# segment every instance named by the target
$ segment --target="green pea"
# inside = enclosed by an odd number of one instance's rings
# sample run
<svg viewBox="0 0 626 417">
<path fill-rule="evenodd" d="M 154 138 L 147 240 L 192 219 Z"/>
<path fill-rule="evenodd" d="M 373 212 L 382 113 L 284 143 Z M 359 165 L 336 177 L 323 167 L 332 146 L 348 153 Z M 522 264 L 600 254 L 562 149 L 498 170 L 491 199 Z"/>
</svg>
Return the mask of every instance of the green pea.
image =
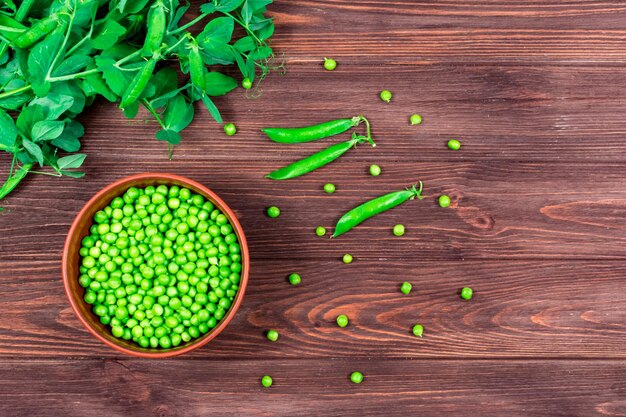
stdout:
<svg viewBox="0 0 626 417">
<path fill-rule="evenodd" d="M 288 279 L 291 285 L 298 285 L 301 283 L 301 279 L 300 275 L 296 273 L 293 273 L 289 275 Z"/>
<path fill-rule="evenodd" d="M 350 254 L 345 254 L 342 259 L 343 263 L 348 264 L 352 262 L 353 260 L 353 256 Z"/>
<path fill-rule="evenodd" d="M 351 382 L 356 383 L 354 384 L 359 384 L 363 381 L 363 377 L 364 378 L 362 373 L 358 371 L 356 371 L 351 373 L 350 378 Z"/>
<path fill-rule="evenodd" d="M 410 116 L 410 121 L 411 125 L 417 125 L 421 124 L 423 120 L 421 115 L 417 114 L 414 114 Z"/>
<path fill-rule="evenodd" d="M 235 135 L 237 131 L 236 126 L 232 123 L 228 123 L 224 125 L 224 132 L 225 132 L 227 136 L 231 136 Z"/>
<path fill-rule="evenodd" d="M 455 151 L 460 149 L 461 148 L 461 144 L 459 140 L 454 139 L 450 139 L 447 144 L 448 148 Z"/>
<path fill-rule="evenodd" d="M 280 209 L 279 208 L 275 206 L 272 206 L 267 209 L 267 215 L 271 218 L 277 218 L 281 213 Z"/>
<path fill-rule="evenodd" d="M 272 377 L 268 375 L 264 375 L 261 380 L 261 382 L 262 386 L 268 388 L 272 386 L 273 382 L 273 381 Z"/>
<path fill-rule="evenodd" d="M 323 227 L 322 226 L 318 226 L 316 229 L 316 235 L 322 237 L 320 236 L 324 236 L 326 233 L 326 229 Z"/>
<path fill-rule="evenodd" d="M 377 164 L 372 164 L 369 168 L 370 175 L 374 176 L 378 176 L 381 174 L 381 170 L 380 166 L 376 165 Z"/>
<path fill-rule="evenodd" d="M 279 332 L 273 329 L 271 329 L 267 331 L 266 335 L 267 339 L 273 342 L 277 341 L 279 337 Z"/>
<path fill-rule="evenodd" d="M 451 200 L 449 196 L 445 195 L 441 195 L 438 200 L 439 206 L 443 208 L 449 207 L 451 203 Z"/>
<path fill-rule="evenodd" d="M 324 68 L 329 71 L 333 71 L 336 68 L 337 64 L 335 60 L 333 59 L 328 58 L 324 58 Z"/>
<path fill-rule="evenodd" d="M 337 325 L 342 328 L 346 327 L 349 323 L 349 320 L 347 316 L 345 315 L 339 315 L 336 319 Z"/>
<path fill-rule="evenodd" d="M 331 194 L 335 192 L 336 188 L 336 186 L 335 185 L 331 183 L 328 183 L 324 185 L 323 188 L 326 193 Z"/>
<path fill-rule="evenodd" d="M 247 90 L 251 89 L 253 84 L 251 80 L 248 78 L 244 78 L 242 82 L 242 87 Z"/>
<path fill-rule="evenodd" d="M 396 224 L 393 228 L 393 234 L 396 236 L 403 236 L 405 233 L 405 226 L 401 224 Z"/>
<path fill-rule="evenodd" d="M 392 97 L 392 92 L 388 90 L 382 90 L 380 93 L 380 99 L 385 102 L 388 103 L 391 101 Z"/>
<path fill-rule="evenodd" d="M 412 289 L 412 285 L 408 282 L 403 282 L 401 285 L 400 290 L 403 294 L 407 295 L 410 293 Z"/>
<path fill-rule="evenodd" d="M 424 328 L 423 327 L 421 324 L 415 324 L 412 329 L 412 333 L 417 337 L 422 337 Z"/>
<path fill-rule="evenodd" d="M 472 289 L 468 287 L 463 287 L 465 288 L 462 288 L 460 295 L 464 300 L 469 300 L 471 299 L 473 295 L 473 291 Z"/>
</svg>

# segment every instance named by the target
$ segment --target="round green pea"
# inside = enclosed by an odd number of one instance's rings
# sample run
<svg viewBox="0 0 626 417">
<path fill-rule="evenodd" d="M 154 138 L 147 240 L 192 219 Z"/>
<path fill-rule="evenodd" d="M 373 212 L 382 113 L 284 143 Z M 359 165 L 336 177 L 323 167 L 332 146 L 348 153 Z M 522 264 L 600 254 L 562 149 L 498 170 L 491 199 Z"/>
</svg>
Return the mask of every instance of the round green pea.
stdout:
<svg viewBox="0 0 626 417">
<path fill-rule="evenodd" d="M 346 327 L 349 323 L 349 320 L 347 316 L 345 315 L 339 315 L 336 319 L 337 325 L 342 328 Z"/>
<path fill-rule="evenodd" d="M 300 275 L 296 273 L 293 273 L 289 275 L 288 279 L 291 285 L 298 285 L 301 283 L 301 279 Z"/>
<path fill-rule="evenodd" d="M 356 371 L 351 373 L 350 378 L 351 382 L 352 382 L 355 384 L 360 384 L 363 380 L 364 378 L 362 373 L 358 371 Z"/>
<path fill-rule="evenodd" d="M 393 234 L 396 236 L 403 236 L 405 233 L 405 226 L 401 224 L 396 224 L 393 228 Z"/>
<path fill-rule="evenodd" d="M 326 193 L 331 194 L 335 192 L 336 188 L 336 186 L 335 185 L 331 183 L 328 183 L 323 186 L 323 189 Z"/>
<path fill-rule="evenodd" d="M 272 377 L 268 375 L 264 375 L 261 380 L 261 382 L 262 386 L 268 388 L 272 386 L 273 382 L 273 381 Z"/>
<path fill-rule="evenodd" d="M 326 229 L 323 227 L 322 226 L 318 226 L 316 229 L 316 235 L 322 237 L 320 236 L 324 236 L 326 233 Z"/>
<path fill-rule="evenodd" d="M 412 333 L 417 337 L 422 337 L 424 328 L 423 327 L 421 324 L 415 324 L 412 329 Z"/>
<path fill-rule="evenodd" d="M 372 164 L 369 168 L 369 172 L 371 176 L 378 176 L 380 175 L 382 171 L 380 167 L 381 166 L 375 165 L 377 164 Z"/>
<path fill-rule="evenodd" d="M 388 90 L 382 90 L 380 93 L 380 99 L 385 102 L 388 103 L 391 101 L 392 97 L 392 92 Z"/>
<path fill-rule="evenodd" d="M 461 148 L 461 144 L 459 140 L 453 139 L 452 139 L 448 141 L 447 145 L 449 149 L 454 150 L 458 150 Z"/>
<path fill-rule="evenodd" d="M 324 58 L 324 68 L 329 71 L 333 71 L 336 68 L 337 64 L 335 60 L 330 58 Z"/>
<path fill-rule="evenodd" d="M 247 90 L 251 89 L 253 84 L 252 81 L 249 79 L 251 78 L 244 78 L 242 82 L 242 87 Z"/>
<path fill-rule="evenodd" d="M 232 123 L 228 123 L 224 125 L 224 132 L 225 132 L 227 136 L 231 136 L 235 135 L 237 131 L 236 126 Z"/>
<path fill-rule="evenodd" d="M 401 285 L 400 290 L 403 294 L 407 295 L 410 293 L 412 289 L 412 285 L 408 282 L 403 282 Z"/>
<path fill-rule="evenodd" d="M 451 200 L 449 196 L 445 195 L 441 195 L 438 200 L 439 206 L 443 208 L 449 207 L 451 202 Z"/>
<path fill-rule="evenodd" d="M 267 339 L 273 342 L 277 341 L 279 337 L 279 332 L 273 329 L 271 329 L 267 331 L 266 335 Z"/>
<path fill-rule="evenodd" d="M 468 287 L 463 287 L 465 288 L 462 288 L 460 295 L 462 299 L 466 300 L 470 300 L 471 299 L 473 295 L 473 291 L 472 289 Z"/>
<path fill-rule="evenodd" d="M 267 215 L 271 218 L 277 218 L 281 213 L 280 209 L 279 208 L 275 206 L 270 206 L 272 207 L 267 208 Z"/>
<path fill-rule="evenodd" d="M 414 114 L 410 116 L 410 121 L 411 125 L 417 125 L 421 124 L 423 120 L 421 115 L 417 114 Z"/>
<path fill-rule="evenodd" d="M 348 264 L 352 262 L 353 260 L 353 256 L 350 254 L 345 254 L 342 259 L 343 263 Z"/>
</svg>

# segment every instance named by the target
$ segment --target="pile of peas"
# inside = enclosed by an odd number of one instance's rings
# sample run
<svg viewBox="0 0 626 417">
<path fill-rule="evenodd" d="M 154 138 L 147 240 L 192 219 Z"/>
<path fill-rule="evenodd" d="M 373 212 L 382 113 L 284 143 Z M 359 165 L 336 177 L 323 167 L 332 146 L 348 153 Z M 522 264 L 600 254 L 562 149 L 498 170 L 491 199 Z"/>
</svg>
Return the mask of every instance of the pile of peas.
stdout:
<svg viewBox="0 0 626 417">
<path fill-rule="evenodd" d="M 79 284 L 86 289 L 84 298 L 103 324 L 110 325 L 113 336 L 126 340 L 132 340 L 142 347 L 168 349 L 197 338 L 216 326 L 230 308 L 239 287 L 242 269 L 240 248 L 237 237 L 226 216 L 209 201 L 188 189 L 172 186 L 159 185 L 140 189 L 133 187 L 111 201 L 110 205 L 95 214 L 89 235 L 82 240 Z"/>
</svg>

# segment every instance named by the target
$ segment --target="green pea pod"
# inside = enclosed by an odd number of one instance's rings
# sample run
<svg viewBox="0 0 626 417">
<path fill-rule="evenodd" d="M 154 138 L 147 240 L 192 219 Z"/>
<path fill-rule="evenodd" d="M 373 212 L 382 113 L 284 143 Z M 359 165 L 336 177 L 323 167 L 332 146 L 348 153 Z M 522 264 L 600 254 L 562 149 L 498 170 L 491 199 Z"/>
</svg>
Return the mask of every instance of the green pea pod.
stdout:
<svg viewBox="0 0 626 417">
<path fill-rule="evenodd" d="M 370 133 L 369 123 L 365 117 L 361 116 L 357 116 L 349 119 L 341 119 L 330 121 L 316 125 L 306 127 L 294 128 L 266 128 L 261 130 L 272 140 L 281 143 L 301 143 L 313 141 L 336 135 L 344 132 L 353 127 L 357 126 L 363 121 L 366 123 L 369 137 Z"/>
<path fill-rule="evenodd" d="M 4 37 L 10 41 L 13 41 L 28 29 L 23 24 L 16 20 L 3 14 L 0 14 L 0 34 Z"/>
<path fill-rule="evenodd" d="M 125 91 L 119 105 L 122 110 L 136 101 L 145 89 L 151 77 L 157 62 L 160 57 L 161 56 L 157 53 L 145 63 L 141 69 L 135 76 Z"/>
<path fill-rule="evenodd" d="M 58 19 L 57 15 L 53 14 L 36 22 L 32 27 L 23 33 L 12 42 L 13 45 L 19 48 L 28 48 L 45 36 L 58 26 Z"/>
<path fill-rule="evenodd" d="M 355 135 L 351 139 L 345 142 L 335 144 L 323 150 L 270 173 L 265 177 L 274 180 L 283 180 L 295 178 L 303 175 L 328 164 L 337 159 L 351 148 L 359 144 L 369 141 L 375 147 L 375 143 L 371 140 L 373 139 Z"/>
<path fill-rule="evenodd" d="M 166 9 L 164 5 L 161 1 L 157 1 L 154 5 L 152 5 L 148 13 L 147 24 L 148 29 L 144 43 L 143 50 L 144 55 L 150 56 L 160 48 L 163 42 L 167 24 L 167 20 Z"/>
<path fill-rule="evenodd" d="M 190 77 L 193 85 L 197 87 L 203 95 L 205 93 L 206 85 L 204 70 L 205 69 L 204 65 L 197 42 L 193 41 L 188 44 L 189 52 L 189 61 Z"/>
<path fill-rule="evenodd" d="M 336 224 L 334 233 L 331 237 L 336 237 L 350 230 L 354 227 L 371 217 L 395 207 L 411 199 L 417 198 L 422 199 L 421 193 L 423 185 L 420 180 L 418 190 L 415 185 L 410 188 L 400 191 L 390 193 L 373 199 L 354 208 L 342 216 Z"/>
<path fill-rule="evenodd" d="M 7 196 L 10 192 L 14 190 L 19 183 L 28 173 L 33 166 L 33 164 L 24 164 L 13 176 L 7 179 L 7 180 L 0 189 L 0 200 Z"/>
</svg>

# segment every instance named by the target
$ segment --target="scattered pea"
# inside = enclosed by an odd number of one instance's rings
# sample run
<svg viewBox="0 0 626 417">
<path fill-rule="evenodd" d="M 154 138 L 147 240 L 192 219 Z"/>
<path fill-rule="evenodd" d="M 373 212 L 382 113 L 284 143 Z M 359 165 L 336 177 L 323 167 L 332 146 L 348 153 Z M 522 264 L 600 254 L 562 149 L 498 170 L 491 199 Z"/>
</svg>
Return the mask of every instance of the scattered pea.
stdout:
<svg viewBox="0 0 626 417">
<path fill-rule="evenodd" d="M 272 377 L 268 375 L 264 375 L 261 380 L 261 382 L 262 386 L 268 388 L 272 386 L 273 382 L 273 381 Z"/>
<path fill-rule="evenodd" d="M 414 114 L 410 116 L 410 121 L 411 125 L 417 125 L 421 124 L 423 120 L 421 115 L 417 114 Z"/>
<path fill-rule="evenodd" d="M 301 279 L 300 275 L 296 273 L 293 273 L 289 275 L 288 279 L 291 285 L 298 285 L 301 283 Z"/>
<path fill-rule="evenodd" d="M 364 378 L 362 373 L 358 371 L 356 371 L 351 373 L 350 378 L 351 382 L 352 382 L 355 384 L 359 384 L 363 381 L 363 377 Z"/>
<path fill-rule="evenodd" d="M 267 209 L 267 215 L 271 218 L 277 218 L 281 213 L 280 209 L 279 208 L 275 206 L 272 206 Z"/>
<path fill-rule="evenodd" d="M 247 90 L 251 88 L 253 84 L 252 85 L 252 81 L 248 78 L 244 78 L 242 82 L 242 87 Z"/>
<path fill-rule="evenodd" d="M 411 292 L 412 288 L 412 284 L 411 284 L 408 282 L 403 282 L 401 285 L 400 290 L 403 294 L 407 295 Z"/>
<path fill-rule="evenodd" d="M 392 98 L 392 94 L 391 91 L 387 90 L 383 90 L 382 92 L 381 90 L 380 96 L 381 100 L 387 103 L 389 103 L 390 102 Z"/>
<path fill-rule="evenodd" d="M 329 71 L 333 71 L 336 67 L 337 66 L 337 62 L 333 59 L 328 58 L 324 58 L 324 68 Z"/>
<path fill-rule="evenodd" d="M 446 195 L 441 195 L 438 200 L 439 206 L 443 208 L 449 207 L 451 202 L 450 197 Z"/>
<path fill-rule="evenodd" d="M 424 328 L 423 327 L 421 324 L 415 324 L 413 327 L 412 331 L 415 336 L 418 337 L 422 337 Z"/>
<path fill-rule="evenodd" d="M 339 315 L 336 319 L 337 325 L 342 328 L 346 327 L 348 325 L 349 321 L 348 317 L 345 315 Z"/>
<path fill-rule="evenodd" d="M 224 125 L 224 132 L 225 132 L 227 136 L 232 136 L 236 134 L 237 130 L 235 125 L 231 123 L 228 123 Z"/>
<path fill-rule="evenodd" d="M 271 329 L 267 331 L 266 335 L 267 339 L 273 342 L 277 341 L 279 337 L 279 332 L 273 329 Z"/>
<path fill-rule="evenodd" d="M 459 140 L 453 139 L 448 141 L 448 148 L 452 150 L 459 150 L 461 146 L 461 144 Z"/>
<path fill-rule="evenodd" d="M 326 193 L 330 194 L 334 193 L 336 189 L 335 185 L 331 183 L 326 183 L 323 188 Z"/>
<path fill-rule="evenodd" d="M 382 170 L 381 170 L 380 166 L 376 165 L 377 164 L 372 164 L 369 168 L 370 175 L 374 176 L 378 176 L 380 175 Z"/>
<path fill-rule="evenodd" d="M 461 291 L 461 298 L 466 299 L 464 300 L 469 300 L 471 299 L 473 295 L 473 291 L 472 289 L 468 287 L 464 287 Z"/>
<path fill-rule="evenodd" d="M 353 260 L 353 256 L 349 254 L 344 254 L 342 260 L 345 264 L 348 264 L 352 262 Z"/>
<path fill-rule="evenodd" d="M 324 227 L 320 226 L 319 225 L 316 229 L 316 235 L 320 237 L 325 235 L 326 233 L 326 229 Z"/>
<path fill-rule="evenodd" d="M 393 228 L 393 234 L 396 236 L 403 236 L 405 233 L 405 226 L 401 224 L 396 224 Z"/>
</svg>

